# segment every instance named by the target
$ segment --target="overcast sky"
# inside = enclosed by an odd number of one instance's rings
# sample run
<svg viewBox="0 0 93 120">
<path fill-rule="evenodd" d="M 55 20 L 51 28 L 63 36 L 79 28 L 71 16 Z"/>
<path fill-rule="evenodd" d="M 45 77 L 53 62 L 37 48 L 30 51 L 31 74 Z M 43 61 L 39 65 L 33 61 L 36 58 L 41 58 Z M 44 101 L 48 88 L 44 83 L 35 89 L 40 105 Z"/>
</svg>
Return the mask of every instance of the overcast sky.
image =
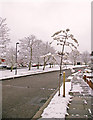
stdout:
<svg viewBox="0 0 93 120">
<path fill-rule="evenodd" d="M 30 35 L 31 34 L 37 35 L 36 36 L 37 38 L 42 40 L 45 41 L 52 41 L 51 35 L 52 36 L 56 31 L 63 30 L 64 30 L 68 28 L 70 29 L 70 33 L 72 33 L 77 40 L 78 40 L 79 44 L 78 50 L 82 52 L 87 50 L 88 51 L 90 52 L 91 50 L 91 0 L 0 0 L 0 16 L 3 18 L 7 18 L 6 23 L 7 21 L 8 26 L 10 29 L 10 37 L 13 45 L 20 39 Z"/>
</svg>

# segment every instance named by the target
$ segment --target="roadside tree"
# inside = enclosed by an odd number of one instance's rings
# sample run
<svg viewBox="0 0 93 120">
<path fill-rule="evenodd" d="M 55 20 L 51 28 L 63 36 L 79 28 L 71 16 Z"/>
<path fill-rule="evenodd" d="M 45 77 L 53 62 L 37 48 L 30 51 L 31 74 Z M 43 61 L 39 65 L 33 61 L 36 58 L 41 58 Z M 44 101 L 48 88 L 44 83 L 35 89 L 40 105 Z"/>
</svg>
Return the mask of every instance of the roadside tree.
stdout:
<svg viewBox="0 0 93 120">
<path fill-rule="evenodd" d="M 41 41 L 43 40 L 36 40 L 36 43 L 32 46 L 34 47 L 33 52 L 33 62 L 36 63 L 37 67 L 38 70 L 39 68 L 39 67 L 42 62 L 42 60 L 40 56 L 42 56 L 43 49 L 45 44 Z"/>
<path fill-rule="evenodd" d="M 69 54 L 69 58 L 73 64 L 74 65 L 76 65 L 78 58 L 80 54 L 78 50 L 74 50 L 70 52 L 72 53 Z"/>
<path fill-rule="evenodd" d="M 82 61 L 85 63 L 86 66 L 91 60 L 90 55 L 88 51 L 84 51 L 81 56 Z"/>
<path fill-rule="evenodd" d="M 51 65 L 51 61 L 50 58 L 53 56 L 51 55 L 55 53 L 55 49 L 52 47 L 50 45 L 47 41 L 43 46 L 42 54 L 41 58 L 43 58 L 43 67 L 44 65 L 43 69 L 44 71 L 46 64 L 50 62 Z"/>
<path fill-rule="evenodd" d="M 71 48 L 73 51 L 73 49 L 77 49 L 78 43 L 78 42 L 71 33 L 70 35 L 69 32 L 71 30 L 67 29 L 66 30 L 62 30 L 58 31 L 52 35 L 53 41 L 51 43 L 54 41 L 55 41 L 58 43 L 56 44 L 62 46 L 60 53 L 61 57 L 60 65 L 60 69 L 59 82 L 59 94 L 58 94 L 60 97 L 60 88 L 61 78 L 62 72 L 61 74 L 62 70 L 63 58 L 65 51 L 65 47 L 67 46 Z M 64 93 L 63 96 L 64 97 L 65 97 Z"/>
<path fill-rule="evenodd" d="M 27 37 L 25 37 L 22 39 L 20 39 L 20 53 L 19 53 L 21 57 L 20 60 L 24 59 L 23 60 L 28 64 L 29 71 L 31 69 L 32 61 L 33 51 L 34 47 L 33 47 L 36 42 L 36 38 L 35 35 L 31 35 Z"/>
<path fill-rule="evenodd" d="M 10 41 L 9 36 L 9 28 L 7 26 L 6 22 L 6 18 L 4 19 L 0 17 L 0 58 L 5 58 L 6 56 L 7 48 L 8 46 Z"/>
<path fill-rule="evenodd" d="M 12 73 L 13 67 L 15 67 L 15 64 L 16 52 L 14 47 L 9 47 L 11 48 L 8 48 L 6 56 L 6 60 L 7 68 L 8 66 L 11 70 Z"/>
</svg>

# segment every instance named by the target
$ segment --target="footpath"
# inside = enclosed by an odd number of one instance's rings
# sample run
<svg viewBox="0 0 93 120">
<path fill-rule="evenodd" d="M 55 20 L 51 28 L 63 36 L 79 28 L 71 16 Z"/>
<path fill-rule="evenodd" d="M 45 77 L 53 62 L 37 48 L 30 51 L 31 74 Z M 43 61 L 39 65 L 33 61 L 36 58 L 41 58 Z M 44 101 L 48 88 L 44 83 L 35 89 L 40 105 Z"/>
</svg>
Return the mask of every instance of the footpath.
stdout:
<svg viewBox="0 0 93 120">
<path fill-rule="evenodd" d="M 69 107 L 67 111 L 68 112 L 68 116 L 67 114 L 65 118 L 67 120 L 78 120 L 76 119 L 81 120 L 93 120 L 93 91 L 89 86 L 87 83 L 87 82 L 84 81 L 84 79 L 82 79 L 82 73 L 78 73 L 80 74 L 76 74 L 71 81 L 71 91 L 68 93 L 73 97 L 71 103 L 67 106 Z"/>
<path fill-rule="evenodd" d="M 55 120 L 93 120 L 93 91 L 89 85 L 83 78 L 84 73 L 83 72 L 85 71 L 79 71 L 75 73 L 68 77 L 65 83 L 65 97 L 63 97 L 63 83 L 62 85 L 60 91 L 61 89 L 61 94 L 62 95 L 58 96 L 58 91 L 51 100 L 47 107 L 44 108 L 46 109 L 40 109 L 33 118 L 40 118 L 37 120 L 48 120 L 46 119 Z"/>
</svg>

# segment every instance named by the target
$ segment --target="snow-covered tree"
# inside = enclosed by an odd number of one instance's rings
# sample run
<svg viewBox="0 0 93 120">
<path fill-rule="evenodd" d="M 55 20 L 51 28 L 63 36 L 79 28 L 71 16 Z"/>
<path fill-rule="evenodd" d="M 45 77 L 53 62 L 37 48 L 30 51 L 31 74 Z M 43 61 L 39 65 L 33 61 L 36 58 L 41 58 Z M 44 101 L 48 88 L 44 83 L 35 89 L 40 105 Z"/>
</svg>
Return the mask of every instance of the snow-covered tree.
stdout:
<svg viewBox="0 0 93 120">
<path fill-rule="evenodd" d="M 15 48 L 14 47 L 10 47 L 7 51 L 6 58 L 6 63 L 10 68 L 11 66 L 11 73 L 13 69 L 13 68 L 15 65 L 16 52 Z"/>
<path fill-rule="evenodd" d="M 0 56 L 1 58 L 5 58 L 7 49 L 8 46 L 10 41 L 9 36 L 9 28 L 7 26 L 6 22 L 6 18 L 4 19 L 0 17 Z"/>
<path fill-rule="evenodd" d="M 30 71 L 32 63 L 36 63 L 37 65 L 38 70 L 39 68 L 39 64 L 42 63 L 42 57 L 39 56 L 43 56 L 51 52 L 52 54 L 54 51 L 54 50 L 48 43 L 44 43 L 42 40 L 38 40 L 34 35 L 30 35 L 32 36 L 26 37 L 20 40 L 20 50 L 19 54 L 20 54 L 19 58 L 19 62 L 21 65 L 25 65 L 23 64 L 27 65 L 28 63 L 29 69 Z M 49 60 L 49 55 L 46 60 L 44 57 L 43 60 L 44 61 L 45 61 L 44 63 L 44 67 Z"/>
<path fill-rule="evenodd" d="M 57 45 L 63 46 L 62 47 L 62 48 L 60 52 L 61 57 L 60 68 L 61 69 L 62 64 L 63 60 L 63 56 L 65 55 L 65 47 L 70 47 L 72 51 L 75 49 L 77 49 L 78 44 L 79 45 L 77 40 L 76 40 L 72 34 L 69 34 L 69 31 L 71 30 L 67 29 L 65 30 L 61 30 L 57 32 L 52 35 L 53 39 L 53 41 L 57 41 Z M 60 70 L 60 71 L 61 71 L 62 70 Z"/>
<path fill-rule="evenodd" d="M 37 69 L 39 69 L 39 66 L 41 62 L 42 64 L 42 60 L 40 56 L 44 55 L 43 54 L 43 49 L 45 44 L 41 41 L 43 40 L 36 40 L 36 43 L 32 46 L 34 47 L 33 52 L 33 62 L 37 64 Z"/>
<path fill-rule="evenodd" d="M 20 56 L 21 56 L 20 60 L 24 59 L 22 60 L 24 61 L 28 64 L 29 70 L 31 69 L 32 61 L 33 51 L 34 47 L 33 47 L 36 42 L 36 38 L 35 35 L 31 35 L 22 39 L 20 39 Z"/>
<path fill-rule="evenodd" d="M 69 54 L 68 52 L 65 52 L 63 56 L 63 64 L 66 64 L 65 61 L 68 60 Z M 62 55 L 62 54 L 59 50 L 57 53 L 57 55 L 60 59 Z M 60 65 L 60 60 L 59 63 Z"/>
<path fill-rule="evenodd" d="M 80 54 L 78 50 L 74 50 L 70 52 L 72 53 L 69 54 L 69 58 L 73 64 L 74 65 L 76 65 L 77 61 L 78 58 Z"/>
<path fill-rule="evenodd" d="M 41 56 L 43 59 L 44 65 L 43 70 L 44 70 L 47 63 L 47 61 L 48 63 L 51 57 L 51 55 L 55 53 L 55 49 L 53 47 L 52 48 L 48 42 L 46 42 L 43 47 L 42 54 L 42 56 Z"/>
<path fill-rule="evenodd" d="M 53 41 L 56 41 L 58 43 L 56 44 L 62 46 L 61 52 L 61 56 L 60 67 L 60 71 L 59 84 L 59 96 L 60 94 L 60 86 L 61 76 L 62 72 L 61 74 L 62 70 L 62 65 L 63 61 L 64 51 L 66 46 L 70 47 L 72 50 L 75 49 L 77 49 L 78 43 L 78 42 L 74 37 L 73 35 L 68 32 L 71 30 L 67 29 L 66 30 L 62 30 L 58 31 L 52 35 L 53 39 Z M 51 43 L 52 43 L 52 42 L 51 41 Z M 64 95 L 63 94 L 63 96 L 64 96 Z"/>
<path fill-rule="evenodd" d="M 58 60 L 58 58 L 56 54 L 54 53 L 55 54 L 51 54 L 51 57 L 49 61 L 50 67 L 51 69 L 51 66 L 54 67 L 52 66 L 56 64 L 59 65 Z"/>
<path fill-rule="evenodd" d="M 44 61 L 43 67 L 44 65 L 43 70 L 44 70 L 47 63 L 51 57 L 51 53 L 48 53 L 40 57 L 43 58 L 43 63 Z"/>
<path fill-rule="evenodd" d="M 91 58 L 90 59 L 90 55 L 88 51 L 84 51 L 81 56 L 82 61 L 86 64 L 85 65 L 89 64 L 87 63 L 90 62 Z"/>
</svg>

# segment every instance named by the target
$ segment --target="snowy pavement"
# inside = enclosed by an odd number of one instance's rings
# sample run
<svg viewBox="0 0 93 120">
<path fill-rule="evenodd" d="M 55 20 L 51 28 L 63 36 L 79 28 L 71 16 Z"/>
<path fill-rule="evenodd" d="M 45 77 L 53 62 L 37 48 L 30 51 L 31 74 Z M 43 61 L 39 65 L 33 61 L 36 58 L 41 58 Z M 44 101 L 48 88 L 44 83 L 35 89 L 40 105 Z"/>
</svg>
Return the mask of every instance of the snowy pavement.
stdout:
<svg viewBox="0 0 93 120">
<path fill-rule="evenodd" d="M 77 72 L 78 73 L 74 73 L 73 76 L 69 76 L 68 78 L 72 80 L 70 82 L 66 82 L 65 85 L 66 94 L 64 98 L 63 95 L 63 84 L 61 87 L 61 96 L 58 96 L 58 91 L 55 95 L 49 104 L 44 110 L 41 116 L 40 120 L 42 120 L 44 118 L 60 118 L 58 119 L 63 118 L 63 119 L 68 118 L 87 118 L 92 116 L 91 107 L 91 101 L 90 96 L 93 96 L 93 91 L 88 85 L 81 77 L 80 79 L 81 73 Z M 71 95 L 70 93 L 74 93 L 76 96 Z M 84 106 L 84 104 L 87 104 L 87 107 Z M 75 107 L 77 104 L 77 107 L 76 109 Z M 86 96 L 87 94 L 87 97 L 85 97 L 84 96 Z M 78 108 L 80 106 L 82 107 Z M 78 95 L 79 92 L 79 97 Z M 83 99 L 81 98 L 83 97 Z M 85 99 L 87 98 L 87 100 Z M 86 101 L 88 100 L 88 102 Z M 87 103 L 89 102 L 89 104 Z M 73 104 L 74 103 L 76 104 Z M 67 116 L 69 117 L 66 117 Z"/>
<path fill-rule="evenodd" d="M 66 93 L 64 98 L 63 95 L 63 84 L 61 87 L 60 92 L 61 90 L 61 94 L 62 95 L 58 96 L 58 92 L 57 92 L 51 101 L 47 108 L 45 108 L 45 109 L 42 115 L 41 114 L 42 118 L 65 118 L 65 114 L 67 114 L 67 110 L 69 102 L 70 102 L 72 97 L 69 95 L 69 92 L 71 88 L 71 82 L 66 82 L 65 86 L 66 88 Z"/>
<path fill-rule="evenodd" d="M 38 70 L 36 67 L 32 67 L 31 70 L 28 70 L 28 68 L 21 69 L 17 69 L 17 75 L 15 75 L 15 70 L 12 71 L 12 72 L 9 70 L 0 70 L 0 80 L 10 78 L 21 76 L 24 76 L 33 74 L 37 74 L 51 71 L 59 70 L 61 68 L 57 65 L 53 66 L 53 68 L 50 68 L 50 66 L 48 64 L 45 69 L 46 70 L 43 70 L 43 66 L 41 66 Z M 62 68 L 65 69 L 71 69 L 73 73 L 73 68 L 80 67 L 84 67 L 84 65 L 77 65 L 75 66 L 69 65 Z"/>
<path fill-rule="evenodd" d="M 93 97 L 93 91 L 89 86 L 84 80 L 83 78 L 82 80 L 82 75 L 85 73 L 80 74 L 82 73 L 78 73 L 78 74 L 74 76 L 71 82 L 72 86 L 70 93 L 71 96 L 72 94 L 73 98 L 71 104 L 69 105 L 69 109 L 67 110 L 68 114 L 69 115 L 65 117 L 68 119 L 73 118 L 77 119 L 75 118 L 83 119 L 81 118 L 85 119 L 89 119 L 91 120 L 93 119 L 93 115 L 92 111 L 93 107 L 92 101 Z"/>
<path fill-rule="evenodd" d="M 28 68 L 25 68 L 17 69 L 17 75 L 15 75 L 15 70 L 12 71 L 12 72 L 9 70 L 1 70 L 0 73 L 0 80 L 3 79 L 12 78 L 13 77 L 24 76 L 34 74 L 38 74 L 39 73 L 52 71 L 57 70 L 59 70 L 59 66 L 54 66 L 53 68 L 49 68 L 49 65 L 48 67 L 47 65 L 45 70 L 43 70 L 43 67 L 40 67 L 38 70 L 37 67 L 32 67 L 31 70 L 28 70 Z"/>
</svg>

